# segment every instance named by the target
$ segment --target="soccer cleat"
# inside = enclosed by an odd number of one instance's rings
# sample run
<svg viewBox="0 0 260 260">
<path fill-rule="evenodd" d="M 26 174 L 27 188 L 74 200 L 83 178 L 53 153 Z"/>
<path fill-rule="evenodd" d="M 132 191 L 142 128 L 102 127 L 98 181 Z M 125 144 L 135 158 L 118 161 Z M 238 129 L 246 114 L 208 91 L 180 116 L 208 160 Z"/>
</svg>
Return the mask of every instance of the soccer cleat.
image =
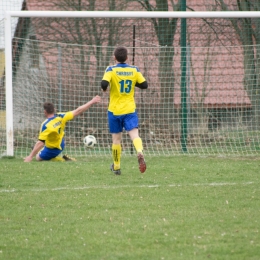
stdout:
<svg viewBox="0 0 260 260">
<path fill-rule="evenodd" d="M 110 169 L 115 175 L 121 175 L 121 171 L 119 168 L 118 170 L 114 170 L 114 164 L 111 164 Z"/>
<path fill-rule="evenodd" d="M 144 173 L 146 170 L 146 165 L 143 154 L 142 153 L 138 153 L 137 158 L 138 156 L 139 169 L 141 173 Z"/>
<path fill-rule="evenodd" d="M 64 154 L 62 158 L 66 161 L 76 161 L 76 159 L 74 158 L 69 157 L 66 153 L 65 156 Z"/>
</svg>

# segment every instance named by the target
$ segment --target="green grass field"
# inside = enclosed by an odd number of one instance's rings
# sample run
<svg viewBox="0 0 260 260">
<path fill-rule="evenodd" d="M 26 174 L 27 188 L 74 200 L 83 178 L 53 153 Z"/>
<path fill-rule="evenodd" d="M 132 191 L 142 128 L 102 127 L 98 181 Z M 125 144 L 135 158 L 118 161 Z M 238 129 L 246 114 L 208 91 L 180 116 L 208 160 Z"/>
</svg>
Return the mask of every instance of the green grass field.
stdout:
<svg viewBox="0 0 260 260">
<path fill-rule="evenodd" d="M 148 168 L 145 174 L 139 174 L 136 157 L 122 157 L 122 176 L 115 176 L 109 170 L 110 158 L 93 157 L 79 158 L 77 162 L 37 162 L 25 163 L 20 159 L 0 159 L 0 259 L 92 259 L 114 260 L 191 259 L 260 259 L 260 188 L 259 173 L 260 161 L 255 158 L 212 158 L 178 156 L 174 157 L 146 157 Z"/>
</svg>

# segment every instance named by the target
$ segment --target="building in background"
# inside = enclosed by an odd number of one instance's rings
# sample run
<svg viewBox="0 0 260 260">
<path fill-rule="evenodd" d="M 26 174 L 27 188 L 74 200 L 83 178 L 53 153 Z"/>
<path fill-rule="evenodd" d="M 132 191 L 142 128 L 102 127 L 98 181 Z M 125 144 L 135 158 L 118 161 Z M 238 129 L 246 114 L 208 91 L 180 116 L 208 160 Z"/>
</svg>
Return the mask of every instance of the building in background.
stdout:
<svg viewBox="0 0 260 260">
<path fill-rule="evenodd" d="M 181 100 L 180 77 L 181 73 L 180 62 L 181 55 L 180 36 L 180 18 L 176 24 L 177 28 L 172 41 L 167 46 L 160 40 L 169 36 L 162 34 L 158 36 L 151 19 L 139 19 L 134 21 L 130 19 L 121 20 L 119 24 L 111 25 L 105 21 L 98 24 L 99 19 L 63 20 L 47 18 L 21 18 L 15 27 L 15 37 L 13 41 L 13 75 L 14 97 L 16 104 L 15 122 L 19 122 L 21 128 L 24 122 L 23 103 L 41 103 L 45 100 L 51 98 L 53 102 L 57 102 L 62 109 L 62 100 L 73 95 L 75 85 L 79 93 L 78 100 L 85 95 L 91 95 L 99 81 L 104 69 L 110 58 L 113 46 L 123 45 L 131 49 L 133 41 L 132 36 L 132 30 L 134 22 L 136 27 L 135 56 L 135 63 L 145 72 L 147 80 L 151 82 L 150 87 L 146 94 L 150 106 L 162 106 L 162 110 L 166 110 L 170 115 L 174 109 L 180 110 Z M 188 103 L 191 111 L 195 116 L 204 112 L 206 120 L 213 118 L 213 126 L 219 126 L 217 116 L 220 110 L 223 122 L 222 110 L 227 111 L 251 108 L 250 98 L 243 85 L 243 58 L 241 44 L 237 38 L 234 29 L 222 21 L 217 26 L 218 33 L 210 28 L 216 24 L 209 25 L 202 19 L 190 19 L 186 30 L 190 48 L 189 74 L 188 87 Z M 23 11 L 66 10 L 111 10 L 108 2 L 96 2 L 94 6 L 90 6 L 90 1 L 82 0 L 80 8 L 71 1 L 24 0 L 21 7 Z M 195 11 L 205 11 L 207 7 L 203 4 L 203 0 L 191 0 L 188 7 Z M 136 6 L 125 1 L 125 5 L 119 10 L 141 10 L 142 6 L 136 1 Z M 142 103 L 142 96 L 137 92 L 137 102 Z M 13 1 L 17 3 L 11 8 L 17 8 L 22 1 Z M 26 94 L 24 99 L 19 98 L 21 92 Z M 165 27 L 161 27 L 158 31 L 164 31 Z M 6 3 L 7 10 L 10 3 Z M 166 57 L 171 56 L 171 61 Z M 163 53 L 162 49 L 167 49 Z"/>
<path fill-rule="evenodd" d="M 0 3 L 0 49 L 4 49 L 4 21 L 5 11 L 20 11 L 22 6 L 23 0 L 1 0 Z M 12 25 L 12 29 L 13 33 L 14 33 L 17 22 L 18 19 L 14 19 Z"/>
</svg>

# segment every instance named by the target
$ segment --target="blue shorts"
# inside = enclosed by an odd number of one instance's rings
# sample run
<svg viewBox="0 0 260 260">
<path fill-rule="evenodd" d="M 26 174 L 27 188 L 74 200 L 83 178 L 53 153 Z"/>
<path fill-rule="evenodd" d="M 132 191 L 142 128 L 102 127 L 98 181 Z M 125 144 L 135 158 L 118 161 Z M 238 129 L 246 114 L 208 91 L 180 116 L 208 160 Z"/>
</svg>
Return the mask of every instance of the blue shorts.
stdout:
<svg viewBox="0 0 260 260">
<path fill-rule="evenodd" d="M 44 147 L 39 153 L 39 157 L 43 160 L 51 160 L 53 158 L 57 157 L 63 150 L 65 146 L 65 143 L 63 139 L 61 145 L 62 150 L 58 149 L 53 149 L 47 148 L 45 145 Z"/>
<path fill-rule="evenodd" d="M 138 117 L 137 112 L 136 112 L 129 114 L 121 115 L 117 116 L 113 115 L 113 113 L 109 111 L 108 112 L 108 121 L 110 133 L 114 133 L 114 134 L 122 132 L 124 128 L 127 131 L 129 131 L 135 128 L 138 128 Z"/>
</svg>

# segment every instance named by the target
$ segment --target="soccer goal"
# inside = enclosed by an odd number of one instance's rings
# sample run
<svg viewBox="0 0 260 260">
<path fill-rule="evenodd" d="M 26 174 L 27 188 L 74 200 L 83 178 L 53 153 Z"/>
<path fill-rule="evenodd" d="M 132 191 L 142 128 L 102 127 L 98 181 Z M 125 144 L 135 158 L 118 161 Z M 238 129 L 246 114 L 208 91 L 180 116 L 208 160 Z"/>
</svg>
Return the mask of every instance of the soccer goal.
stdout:
<svg viewBox="0 0 260 260">
<path fill-rule="evenodd" d="M 111 138 L 107 123 L 107 108 L 109 100 L 109 93 L 101 93 L 100 84 L 105 68 L 113 63 L 113 49 L 121 44 L 129 49 L 128 63 L 139 67 L 150 87 L 146 90 L 136 89 L 135 95 L 139 120 L 139 131 L 143 142 L 146 155 L 171 155 L 186 154 L 235 156 L 258 155 L 260 150 L 260 103 L 259 78 L 260 64 L 258 60 L 260 48 L 254 33 L 259 23 L 260 12 L 143 12 L 127 11 L 123 12 L 87 11 L 21 11 L 17 12 L 11 11 L 5 15 L 5 73 L 0 82 L 1 113 L 5 115 L 6 123 L 0 125 L 0 155 L 23 157 L 28 154 L 37 139 L 40 125 L 44 119 L 42 104 L 48 101 L 54 103 L 57 111 L 62 112 L 72 110 L 86 102 L 97 94 L 102 96 L 102 102 L 78 118 L 68 123 L 65 137 L 67 153 L 77 156 L 96 155 L 111 155 Z M 125 155 L 135 154 L 129 136 L 124 131 L 122 149 Z M 97 145 L 91 149 L 84 147 L 83 138 L 88 134 L 96 136 Z M 18 18 L 17 24 L 12 28 L 13 20 Z"/>
</svg>

